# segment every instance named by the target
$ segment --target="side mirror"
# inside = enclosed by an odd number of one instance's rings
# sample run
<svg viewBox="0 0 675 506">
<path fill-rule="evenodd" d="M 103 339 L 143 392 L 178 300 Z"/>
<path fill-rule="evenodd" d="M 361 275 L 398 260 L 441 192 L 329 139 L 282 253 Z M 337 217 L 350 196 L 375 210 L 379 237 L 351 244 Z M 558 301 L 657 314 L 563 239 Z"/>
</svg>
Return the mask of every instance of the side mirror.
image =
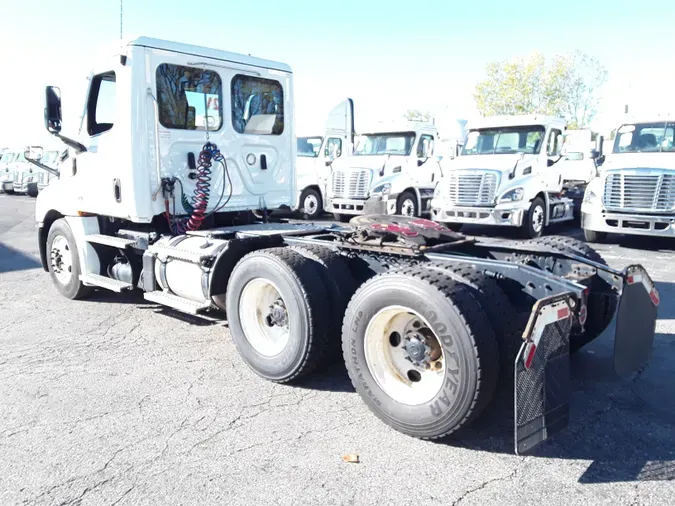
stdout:
<svg viewBox="0 0 675 506">
<path fill-rule="evenodd" d="M 24 151 L 24 156 L 27 160 L 31 160 L 40 161 L 43 155 L 43 148 L 39 146 L 27 146 Z"/>
<path fill-rule="evenodd" d="M 417 162 L 418 166 L 421 166 L 429 159 L 425 157 L 426 158 L 419 158 Z"/>
<path fill-rule="evenodd" d="M 61 108 L 61 93 L 59 87 L 47 86 L 45 93 L 45 102 L 44 117 L 46 129 L 52 134 L 58 134 L 61 130 L 62 115 Z"/>
<path fill-rule="evenodd" d="M 594 160 L 596 160 L 598 159 L 600 155 L 598 151 L 599 150 L 593 149 L 590 154 L 590 158 Z"/>
</svg>

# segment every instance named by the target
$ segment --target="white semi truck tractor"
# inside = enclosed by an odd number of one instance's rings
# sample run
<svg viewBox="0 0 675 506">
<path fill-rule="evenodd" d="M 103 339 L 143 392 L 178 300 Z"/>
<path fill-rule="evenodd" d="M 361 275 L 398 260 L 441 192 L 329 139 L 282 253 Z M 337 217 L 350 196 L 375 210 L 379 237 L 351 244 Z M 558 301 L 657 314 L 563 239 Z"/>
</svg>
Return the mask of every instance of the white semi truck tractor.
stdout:
<svg viewBox="0 0 675 506">
<path fill-rule="evenodd" d="M 526 238 L 540 237 L 547 225 L 573 220 L 575 200 L 581 202 L 583 187 L 593 176 L 589 173 L 582 176 L 570 165 L 566 165 L 562 149 L 566 123 L 562 118 L 536 115 L 486 117 L 468 123 L 466 141 L 458 158 L 442 163 L 444 170 L 443 177 L 436 187 L 431 206 L 431 218 L 456 230 L 464 224 L 518 227 Z M 570 189 L 578 199 L 566 195 Z"/>
<path fill-rule="evenodd" d="M 46 88 L 45 126 L 70 147 L 70 157 L 59 165 L 59 176 L 37 196 L 36 215 L 41 262 L 59 293 L 71 299 L 83 299 L 97 289 L 140 292 L 146 300 L 187 313 L 227 319 L 230 337 L 246 364 L 261 377 L 274 382 L 293 382 L 341 355 L 357 392 L 377 417 L 404 434 L 431 439 L 445 436 L 472 422 L 493 400 L 498 382 L 510 377 L 515 383 L 515 449 L 521 454 L 565 427 L 568 417 L 570 354 L 599 335 L 617 312 L 615 367 L 623 374 L 649 361 L 659 300 L 653 283 L 641 265 L 631 265 L 622 271 L 610 268 L 587 244 L 567 238 L 547 242 L 505 243 L 472 240 L 426 219 L 376 215 L 354 217 L 349 226 L 254 222 L 250 210 L 292 205 L 296 198 L 295 173 L 296 140 L 293 117 L 293 75 L 289 65 L 218 50 L 139 37 L 102 56 L 91 73 L 82 126 L 77 137 L 62 134 L 61 100 L 58 88 Z"/>
<path fill-rule="evenodd" d="M 674 140 L 675 118 L 662 119 L 654 117 L 627 121 L 618 128 L 611 153 L 607 154 L 600 174 L 588 185 L 582 207 L 582 226 L 587 242 L 601 242 L 606 240 L 609 234 L 620 234 L 675 237 L 675 144 Z"/>
<path fill-rule="evenodd" d="M 311 220 L 318 218 L 323 212 L 331 173 L 331 165 L 336 160 L 350 155 L 353 147 L 353 103 L 351 99 L 347 99 L 332 110 L 329 115 L 322 135 L 297 136 L 296 182 L 296 192 L 298 196 L 296 207 L 304 218 Z"/>
<path fill-rule="evenodd" d="M 353 155 L 333 160 L 325 210 L 333 214 L 336 219 L 345 222 L 358 215 L 375 213 L 418 217 L 429 213 L 429 205 L 434 189 L 441 175 L 441 168 L 438 157 L 434 156 L 434 150 L 439 138 L 435 125 L 422 122 L 410 121 L 401 123 L 385 123 L 355 137 Z"/>
</svg>

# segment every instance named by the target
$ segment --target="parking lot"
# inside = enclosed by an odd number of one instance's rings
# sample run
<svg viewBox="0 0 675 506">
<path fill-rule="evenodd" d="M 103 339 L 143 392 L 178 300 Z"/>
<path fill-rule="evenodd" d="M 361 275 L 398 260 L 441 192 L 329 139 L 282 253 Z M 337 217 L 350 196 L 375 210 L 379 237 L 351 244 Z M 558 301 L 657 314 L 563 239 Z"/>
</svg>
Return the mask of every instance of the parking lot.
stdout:
<svg viewBox="0 0 675 506">
<path fill-rule="evenodd" d="M 500 400 L 472 427 L 443 442 L 422 442 L 393 431 L 372 415 L 358 397 L 340 363 L 295 386 L 274 385 L 255 376 L 239 359 L 225 323 L 189 318 L 145 302 L 140 295 L 123 296 L 101 292 L 88 301 L 73 302 L 59 296 L 39 264 L 33 213 L 35 201 L 27 197 L 0 195 L 0 449 L 0 504 L 130 504 L 367 504 L 470 505 L 675 504 L 675 284 L 675 241 L 627 238 L 597 247 L 613 268 L 642 262 L 657 283 L 661 298 L 653 360 L 643 372 L 619 380 L 612 371 L 612 329 L 572 359 L 573 388 L 570 426 L 526 458 L 513 455 L 511 392 L 503 387 Z M 344 463 L 342 455 L 359 454 L 359 464 Z M 557 232 L 580 237 L 580 230 L 565 226 Z"/>
</svg>

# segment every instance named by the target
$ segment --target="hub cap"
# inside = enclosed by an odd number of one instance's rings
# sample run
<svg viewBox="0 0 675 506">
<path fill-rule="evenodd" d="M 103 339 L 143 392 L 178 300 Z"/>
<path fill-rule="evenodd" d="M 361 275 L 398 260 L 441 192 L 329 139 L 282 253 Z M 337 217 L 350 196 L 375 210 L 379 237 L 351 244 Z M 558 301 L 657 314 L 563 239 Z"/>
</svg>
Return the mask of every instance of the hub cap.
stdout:
<svg viewBox="0 0 675 506">
<path fill-rule="evenodd" d="M 271 357 L 280 354 L 288 343 L 290 334 L 289 316 L 284 302 L 277 287 L 267 279 L 255 278 L 245 286 L 240 298 L 239 313 L 242 329 L 247 340 L 256 352 L 264 356 Z"/>
<path fill-rule="evenodd" d="M 306 214 L 313 215 L 317 212 L 318 206 L 318 201 L 315 195 L 310 194 L 305 197 L 303 207 Z"/>
<path fill-rule="evenodd" d="M 365 333 L 364 348 L 366 361 L 370 372 L 380 388 L 395 401 L 408 405 L 419 405 L 431 401 L 441 390 L 445 377 L 444 355 L 443 350 L 437 337 L 428 324 L 417 312 L 402 306 L 390 306 L 379 311 L 370 321 Z"/>
<path fill-rule="evenodd" d="M 68 285 L 72 277 L 72 253 L 65 237 L 59 235 L 53 240 L 50 255 L 50 261 L 53 272 L 59 282 L 64 285 Z"/>
<path fill-rule="evenodd" d="M 536 206 L 532 212 L 532 227 L 535 232 L 539 232 L 543 228 L 544 218 L 544 209 L 540 206 Z"/>
<path fill-rule="evenodd" d="M 411 199 L 407 199 L 402 202 L 401 209 L 401 214 L 404 216 L 413 217 L 415 214 L 415 204 Z"/>
</svg>

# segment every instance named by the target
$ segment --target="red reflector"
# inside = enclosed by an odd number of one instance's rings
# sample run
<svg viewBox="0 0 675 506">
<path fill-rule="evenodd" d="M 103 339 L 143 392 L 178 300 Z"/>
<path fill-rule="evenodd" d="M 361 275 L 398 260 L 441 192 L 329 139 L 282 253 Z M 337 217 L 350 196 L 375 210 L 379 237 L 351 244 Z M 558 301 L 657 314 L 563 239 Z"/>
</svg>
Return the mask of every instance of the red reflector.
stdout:
<svg viewBox="0 0 675 506">
<path fill-rule="evenodd" d="M 581 325 L 584 325 L 587 319 L 587 307 L 586 305 L 582 305 L 579 312 L 579 321 Z"/>
<path fill-rule="evenodd" d="M 634 280 L 633 276 L 628 276 L 627 279 L 627 283 L 630 284 L 634 284 L 635 281 Z"/>
<path fill-rule="evenodd" d="M 525 353 L 525 358 L 524 365 L 526 369 L 530 369 L 536 352 L 536 345 L 533 343 L 529 343 Z"/>
<path fill-rule="evenodd" d="M 650 292 L 650 298 L 651 300 L 655 306 L 659 306 L 660 302 L 660 297 L 658 292 L 654 287 Z"/>
<path fill-rule="evenodd" d="M 564 319 L 568 317 L 570 313 L 568 306 L 563 308 L 559 309 L 557 313 L 558 320 Z"/>
</svg>

